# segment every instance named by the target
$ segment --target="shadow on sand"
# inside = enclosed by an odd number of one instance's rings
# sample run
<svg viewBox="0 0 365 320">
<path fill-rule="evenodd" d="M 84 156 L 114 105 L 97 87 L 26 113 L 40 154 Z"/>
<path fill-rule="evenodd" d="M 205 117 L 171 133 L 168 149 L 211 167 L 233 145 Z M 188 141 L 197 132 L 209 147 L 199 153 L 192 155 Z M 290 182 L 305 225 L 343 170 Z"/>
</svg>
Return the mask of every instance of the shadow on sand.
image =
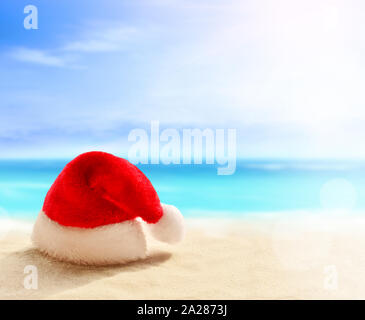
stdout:
<svg viewBox="0 0 365 320">
<path fill-rule="evenodd" d="M 171 256 L 171 253 L 160 251 L 151 252 L 147 258 L 145 259 L 121 265 L 116 265 L 105 267 L 88 266 L 76 265 L 59 261 L 43 254 L 33 247 L 29 247 L 6 256 L 0 260 L 0 299 L 39 299 L 51 297 L 52 295 L 83 286 L 95 281 L 114 276 L 121 273 L 129 272 L 135 272 L 161 264 L 168 260 Z M 24 273 L 24 268 L 29 265 L 37 266 L 38 276 L 38 289 L 34 290 L 24 289 L 24 279 L 28 275 Z"/>
</svg>

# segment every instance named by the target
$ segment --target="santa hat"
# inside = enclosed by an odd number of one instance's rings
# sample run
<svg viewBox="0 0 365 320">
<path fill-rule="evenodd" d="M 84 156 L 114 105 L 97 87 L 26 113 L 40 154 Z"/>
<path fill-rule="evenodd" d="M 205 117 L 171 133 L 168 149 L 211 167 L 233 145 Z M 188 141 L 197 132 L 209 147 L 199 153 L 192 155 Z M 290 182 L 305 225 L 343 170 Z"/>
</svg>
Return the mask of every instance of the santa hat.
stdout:
<svg viewBox="0 0 365 320">
<path fill-rule="evenodd" d="M 34 244 L 41 250 L 52 256 L 62 260 L 85 264 L 102 264 L 121 263 L 146 257 L 146 244 L 145 231 L 149 232 L 158 240 L 169 243 L 179 242 L 184 236 L 183 218 L 179 210 L 173 206 L 161 204 L 158 195 L 148 178 L 135 166 L 126 160 L 103 152 L 89 152 L 80 155 L 65 166 L 46 195 L 42 210 L 39 214 L 33 229 L 32 239 Z"/>
</svg>

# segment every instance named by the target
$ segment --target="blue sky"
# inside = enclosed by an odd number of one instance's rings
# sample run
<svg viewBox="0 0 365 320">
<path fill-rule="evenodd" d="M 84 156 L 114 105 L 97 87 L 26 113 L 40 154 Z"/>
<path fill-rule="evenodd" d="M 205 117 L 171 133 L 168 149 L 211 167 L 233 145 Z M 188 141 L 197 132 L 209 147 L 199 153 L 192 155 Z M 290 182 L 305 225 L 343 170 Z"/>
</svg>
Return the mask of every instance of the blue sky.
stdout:
<svg viewBox="0 0 365 320">
<path fill-rule="evenodd" d="M 365 150 L 362 146 L 365 136 L 364 56 L 365 6 L 361 1 L 324 0 L 320 1 L 260 0 L 160 0 L 100 1 L 2 0 L 0 4 L 0 97 L 0 158 L 71 157 L 88 150 L 103 150 L 123 155 L 128 148 L 127 135 L 132 128 L 148 128 L 150 120 L 159 120 L 162 127 L 181 128 L 237 128 L 238 155 L 242 157 L 323 158 L 339 157 L 364 158 Z M 27 30 L 23 28 L 24 7 L 29 4 L 37 6 L 39 30 Z"/>
</svg>

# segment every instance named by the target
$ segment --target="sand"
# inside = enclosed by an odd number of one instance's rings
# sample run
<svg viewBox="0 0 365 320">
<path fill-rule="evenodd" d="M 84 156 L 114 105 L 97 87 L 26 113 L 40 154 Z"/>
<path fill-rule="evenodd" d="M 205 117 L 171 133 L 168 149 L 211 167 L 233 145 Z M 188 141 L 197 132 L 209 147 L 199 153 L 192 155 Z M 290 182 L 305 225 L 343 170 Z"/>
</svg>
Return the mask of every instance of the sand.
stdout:
<svg viewBox="0 0 365 320">
<path fill-rule="evenodd" d="M 301 213 L 294 213 L 283 216 L 267 215 L 261 217 L 230 220 L 226 219 L 187 219 L 187 235 L 184 242 L 174 247 L 153 242 L 150 247 L 150 255 L 146 260 L 130 263 L 126 265 L 107 267 L 90 267 L 73 265 L 54 260 L 38 252 L 31 244 L 29 238 L 31 224 L 17 224 L 0 238 L 0 299 L 7 299 L 339 299 L 365 299 L 365 219 L 356 217 L 308 215 Z M 27 276 L 24 272 L 25 266 L 36 266 L 38 274 L 38 289 L 25 289 L 24 280 Z"/>
</svg>

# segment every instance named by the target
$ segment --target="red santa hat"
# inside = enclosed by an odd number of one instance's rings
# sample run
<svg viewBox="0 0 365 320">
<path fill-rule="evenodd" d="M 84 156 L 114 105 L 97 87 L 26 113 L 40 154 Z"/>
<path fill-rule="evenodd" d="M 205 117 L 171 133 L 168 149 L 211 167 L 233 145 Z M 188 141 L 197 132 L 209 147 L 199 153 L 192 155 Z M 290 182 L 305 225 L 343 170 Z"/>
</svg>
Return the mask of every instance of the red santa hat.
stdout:
<svg viewBox="0 0 365 320">
<path fill-rule="evenodd" d="M 33 229 L 32 238 L 34 244 L 41 250 L 54 257 L 67 261 L 84 264 L 102 264 L 121 263 L 146 257 L 146 231 L 158 240 L 169 243 L 175 243 L 182 240 L 184 233 L 183 218 L 179 210 L 173 206 L 161 204 L 158 195 L 148 178 L 135 166 L 126 160 L 103 152 L 89 152 L 80 155 L 65 166 L 46 195 L 42 210 L 39 214 Z"/>
</svg>

